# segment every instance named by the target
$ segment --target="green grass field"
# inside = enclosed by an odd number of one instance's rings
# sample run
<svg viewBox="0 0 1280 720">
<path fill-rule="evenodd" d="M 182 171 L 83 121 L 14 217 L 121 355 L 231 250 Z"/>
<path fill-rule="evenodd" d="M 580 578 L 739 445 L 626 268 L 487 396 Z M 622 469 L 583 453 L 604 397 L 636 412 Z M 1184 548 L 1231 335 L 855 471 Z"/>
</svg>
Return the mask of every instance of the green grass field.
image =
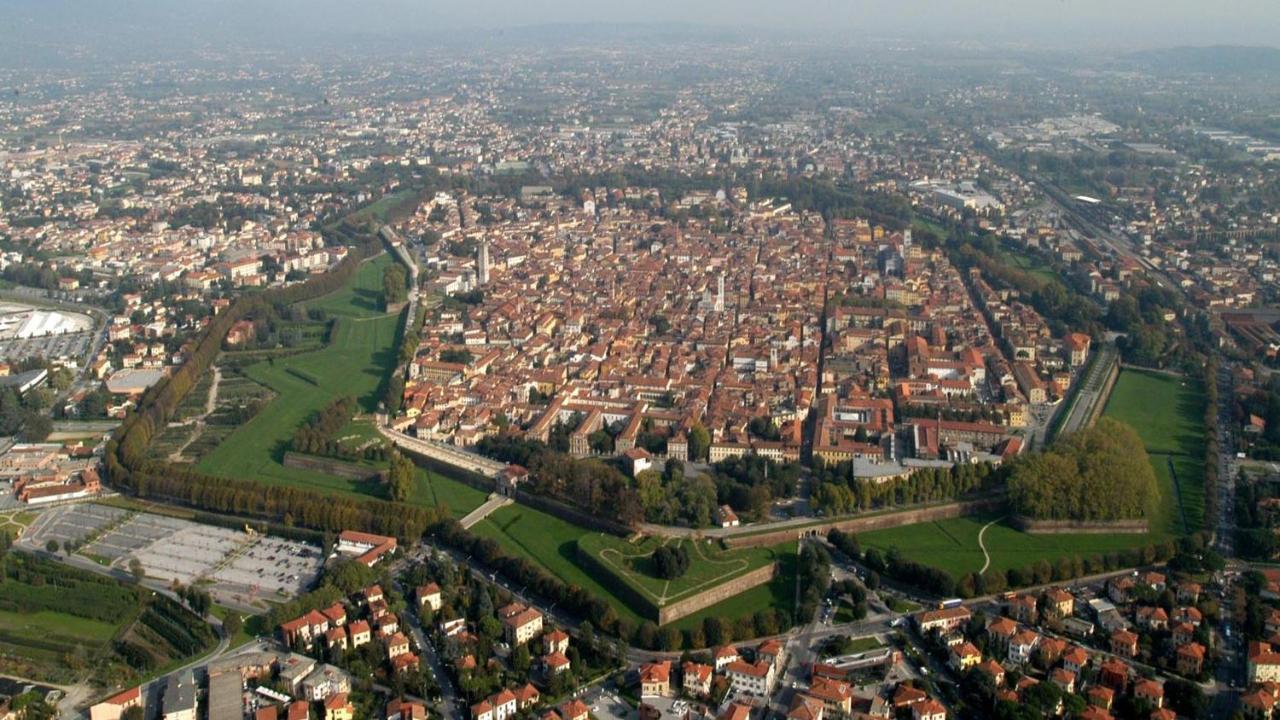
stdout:
<svg viewBox="0 0 1280 720">
<path fill-rule="evenodd" d="M 567 583 L 577 585 L 606 600 L 615 607 L 620 616 L 639 623 L 641 617 L 606 585 L 607 578 L 595 578 L 587 574 L 575 560 L 577 539 L 592 532 L 530 507 L 514 504 L 499 508 L 470 529 L 478 536 L 493 539 L 509 552 L 524 557 L 541 566 Z"/>
<path fill-rule="evenodd" d="M 1028 254 L 1011 250 L 1008 246 L 1001 248 L 1001 258 L 1006 264 L 1028 273 L 1045 283 L 1052 282 L 1060 282 L 1059 276 L 1052 267 L 1034 258 Z"/>
<path fill-rule="evenodd" d="M 385 492 L 377 483 L 356 481 L 283 465 L 284 452 L 295 430 L 313 414 L 341 394 L 355 395 L 363 413 L 374 412 L 381 398 L 383 385 L 395 365 L 399 316 L 381 313 L 380 305 L 382 272 L 394 259 L 384 254 L 363 264 L 349 286 L 308 304 L 336 317 L 330 344 L 321 349 L 253 364 L 244 369 L 244 377 L 231 376 L 222 381 L 230 397 L 259 395 L 265 386 L 275 397 L 254 417 L 222 440 L 198 462 L 197 468 L 218 476 L 253 479 L 264 484 L 297 486 L 381 498 Z M 421 469 L 408 502 L 421 505 L 448 505 L 453 516 L 461 517 L 484 502 L 485 494 L 461 482 Z M 354 446 L 360 446 L 379 437 L 371 421 L 355 419 L 337 434 Z"/>
<path fill-rule="evenodd" d="M 1094 534 L 1026 534 L 1003 521 L 994 523 L 983 537 L 991 559 L 989 570 L 1002 571 L 1071 556 L 1083 557 L 1146 545 L 1198 528 L 1203 519 L 1203 432 L 1199 425 L 1204 401 L 1201 389 L 1176 377 L 1127 369 L 1122 372 L 1104 413 L 1135 427 L 1147 447 L 1158 482 L 1159 500 L 1147 534 L 1100 535 Z M 945 570 L 956 577 L 982 569 L 985 560 L 977 538 L 982 526 L 999 518 L 988 515 L 899 527 L 859 534 L 861 545 L 886 551 L 894 546 L 910 559 Z M 1177 475 L 1177 489 L 1168 465 L 1171 458 Z"/>
<path fill-rule="evenodd" d="M 618 562 L 625 562 L 620 553 L 628 548 L 633 555 L 636 547 L 621 539 L 602 535 L 527 506 L 509 505 L 498 509 L 470 530 L 477 535 L 495 540 L 507 551 L 536 563 L 569 584 L 580 586 L 610 603 L 620 617 L 639 623 L 644 618 L 615 590 L 620 582 L 629 581 L 647 592 L 661 594 L 665 581 L 636 572 L 639 566 L 629 565 L 629 572 L 612 577 L 598 577 L 586 571 L 576 558 L 579 540 L 585 540 L 596 549 L 618 551 Z M 795 565 L 794 542 L 784 546 L 727 552 L 706 550 L 701 561 L 695 560 L 687 574 L 676 582 L 678 591 L 684 595 L 728 579 L 777 558 L 782 560 L 779 574 L 773 581 L 718 603 L 671 624 L 678 629 L 692 628 L 711 616 L 733 619 L 772 607 L 790 614 L 794 599 Z M 647 539 L 641 546 L 644 559 L 656 548 L 658 540 Z M 680 599 L 668 588 L 668 602 Z M 726 569 L 725 562 L 733 563 L 734 569 Z M 720 565 L 707 562 L 713 557 Z"/>
<path fill-rule="evenodd" d="M 1172 521 L 1171 532 L 1193 531 L 1202 527 L 1204 511 L 1203 462 L 1206 441 L 1202 422 L 1205 399 L 1203 390 L 1197 381 L 1151 372 L 1123 369 L 1106 406 L 1104 414 L 1133 426 L 1143 440 L 1161 485 L 1161 504 L 1167 506 Z M 1177 477 L 1176 489 L 1169 469 L 1170 458 Z M 1172 497 L 1162 497 L 1167 491 Z"/>
<path fill-rule="evenodd" d="M 701 626 L 707 617 L 717 617 L 733 620 L 764 610 L 776 610 L 791 618 L 795 610 L 794 603 L 796 587 L 797 558 L 793 550 L 789 553 L 781 553 L 778 573 L 771 582 L 756 587 L 673 622 L 670 626 L 683 631 Z"/>
<path fill-rule="evenodd" d="M 1059 558 L 1076 556 L 1085 557 L 1142 546 L 1169 536 L 1165 533 L 1129 534 L 1027 534 L 1013 527 L 996 515 L 981 515 L 891 528 L 858 534 L 858 540 L 865 549 L 873 547 L 885 552 L 895 547 L 907 558 L 944 570 L 956 578 L 983 569 L 984 556 L 977 537 L 983 526 L 996 521 L 985 533 L 983 540 L 991 559 L 988 572 L 1028 567 L 1042 560 L 1053 562 Z"/>
<path fill-rule="evenodd" d="M 382 314 L 368 308 L 364 293 L 374 282 L 380 284 L 382 269 L 392 260 L 384 255 L 362 265 L 352 285 L 314 302 L 337 317 L 330 345 L 320 350 L 259 363 L 245 369 L 245 376 L 273 390 L 277 396 L 247 423 L 237 429 L 199 462 L 198 467 L 205 472 L 229 477 L 250 478 L 269 484 L 301 485 L 368 494 L 375 491 L 353 481 L 285 467 L 281 463 L 288 442 L 294 432 L 306 419 L 340 394 L 355 395 L 364 411 L 374 412 L 381 395 L 379 391 L 395 364 L 398 316 Z"/>
<path fill-rule="evenodd" d="M 633 543 L 618 537 L 597 533 L 582 535 L 578 540 L 578 548 L 598 558 L 614 572 L 616 581 L 625 583 L 659 606 L 678 601 L 745 573 L 777 561 L 780 553 L 773 548 L 754 548 L 726 551 L 712 541 L 681 539 L 663 541 L 659 538 L 649 537 Z M 668 580 L 657 577 L 652 562 L 652 555 L 663 544 L 683 546 L 689 550 L 691 561 L 689 569 L 679 578 Z M 794 544 L 788 549 L 794 554 Z M 781 548 L 784 555 L 788 548 Z"/>
<path fill-rule="evenodd" d="M 948 571 L 955 578 L 982 569 L 985 559 L 977 537 L 984 525 L 997 520 L 982 537 L 991 559 L 989 572 L 1029 566 L 1043 560 L 1053 562 L 1063 557 L 1096 555 L 1146 545 L 1199 528 L 1203 517 L 1203 433 L 1199 426 L 1204 400 L 1199 388 L 1176 377 L 1127 369 L 1122 372 L 1104 413 L 1135 427 L 1147 447 L 1158 483 L 1159 501 L 1149 522 L 1151 531 L 1145 534 L 1025 534 L 996 516 L 969 517 L 886 529 L 857 535 L 861 545 L 886 551 L 896 547 L 907 558 Z M 1168 465 L 1171 458 L 1177 475 L 1177 489 Z"/>
</svg>

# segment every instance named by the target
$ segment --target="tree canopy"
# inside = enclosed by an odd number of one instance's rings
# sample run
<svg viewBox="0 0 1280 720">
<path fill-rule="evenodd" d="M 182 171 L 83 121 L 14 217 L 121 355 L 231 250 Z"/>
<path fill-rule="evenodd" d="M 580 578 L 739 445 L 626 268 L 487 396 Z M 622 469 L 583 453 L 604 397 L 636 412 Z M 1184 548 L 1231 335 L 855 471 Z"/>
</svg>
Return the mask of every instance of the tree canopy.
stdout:
<svg viewBox="0 0 1280 720">
<path fill-rule="evenodd" d="M 1095 427 L 1062 437 L 1044 452 L 1025 456 L 1016 462 L 1009 477 L 1009 496 L 1015 511 L 1024 516 L 1040 520 L 1111 521 L 1143 519 L 1158 497 L 1155 474 L 1141 440 L 1132 427 L 1110 418 L 1102 418 Z"/>
</svg>

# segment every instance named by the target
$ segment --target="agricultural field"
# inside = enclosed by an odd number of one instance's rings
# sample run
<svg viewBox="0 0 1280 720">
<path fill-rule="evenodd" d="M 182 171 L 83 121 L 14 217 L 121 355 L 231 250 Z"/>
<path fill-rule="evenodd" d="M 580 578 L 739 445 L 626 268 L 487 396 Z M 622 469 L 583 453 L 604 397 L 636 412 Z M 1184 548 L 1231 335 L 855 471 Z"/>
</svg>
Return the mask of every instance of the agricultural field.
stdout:
<svg viewBox="0 0 1280 720">
<path fill-rule="evenodd" d="M 1133 426 L 1143 441 L 1161 485 L 1162 504 L 1167 505 L 1175 524 L 1169 529 L 1173 532 L 1195 531 L 1202 526 L 1204 511 L 1203 464 L 1205 449 L 1205 432 L 1202 425 L 1205 400 L 1203 390 L 1195 380 L 1152 372 L 1124 368 L 1106 405 L 1104 414 Z M 1165 492 L 1172 494 L 1169 498 L 1162 497 Z"/>
<path fill-rule="evenodd" d="M 766 609 L 775 608 L 789 614 L 792 610 L 796 567 L 794 542 L 775 548 L 728 551 L 700 547 L 686 575 L 670 583 L 647 575 L 647 559 L 658 545 L 659 540 L 645 539 L 638 546 L 621 539 L 605 536 L 535 509 L 518 505 L 509 505 L 498 509 L 470 530 L 477 535 L 495 540 L 507 551 L 536 563 L 569 584 L 580 586 L 610 603 L 620 617 L 636 622 L 644 619 L 619 591 L 619 585 L 625 582 L 645 593 L 667 598 L 666 602 L 672 602 L 776 559 L 782 559 L 780 572 L 773 582 L 760 586 L 674 622 L 673 627 L 684 629 L 699 626 L 704 618 L 713 616 L 732 619 Z M 612 557 L 616 567 L 626 568 L 613 577 L 599 577 L 585 569 L 578 558 L 579 542 L 584 542 L 587 550 L 601 552 L 607 562 Z"/>
<path fill-rule="evenodd" d="M 127 663 L 135 672 L 147 672 L 205 651 L 217 643 L 213 629 L 174 602 L 100 576 L 30 556 L 10 553 L 3 561 L 5 591 L 0 597 L 0 670 L 44 681 L 70 683 L 95 672 L 116 672 Z"/>
<path fill-rule="evenodd" d="M 863 548 L 875 548 L 883 552 L 896 548 L 904 557 L 945 571 L 957 579 L 968 573 L 981 571 L 990 557 L 989 573 L 1032 566 L 1042 560 L 1052 563 L 1060 558 L 1078 556 L 1082 558 L 1142 546 L 1169 538 L 1168 533 L 1158 532 L 1138 534 L 1027 534 L 1014 527 L 1003 516 L 987 514 L 891 528 L 858 534 L 857 538 Z"/>
</svg>

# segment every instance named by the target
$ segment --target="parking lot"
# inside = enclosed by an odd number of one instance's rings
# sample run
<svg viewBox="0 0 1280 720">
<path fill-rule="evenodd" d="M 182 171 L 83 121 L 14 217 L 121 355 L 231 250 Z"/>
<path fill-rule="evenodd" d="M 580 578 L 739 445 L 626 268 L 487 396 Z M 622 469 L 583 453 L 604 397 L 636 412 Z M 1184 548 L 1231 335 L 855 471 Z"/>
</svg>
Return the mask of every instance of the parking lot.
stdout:
<svg viewBox="0 0 1280 720">
<path fill-rule="evenodd" d="M 22 339 L 16 338 L 0 340 L 0 356 L 16 360 L 34 357 L 40 357 L 52 360 L 73 360 L 79 362 L 87 353 L 93 336 L 92 332 L 77 332 L 64 334 Z"/>
<path fill-rule="evenodd" d="M 127 511 L 111 507 L 89 504 L 80 504 L 55 508 L 44 511 L 32 526 L 23 540 L 27 543 L 39 547 L 45 547 L 50 540 L 56 541 L 60 545 L 66 542 L 80 543 L 86 540 L 110 525 L 121 520 L 127 515 Z"/>
<path fill-rule="evenodd" d="M 129 511 L 87 503 L 49 509 L 35 523 L 23 541 L 42 548 L 51 540 L 81 542 L 89 538 L 94 541 L 79 549 L 78 554 L 113 568 L 128 570 L 133 558 L 137 558 L 148 578 L 188 585 L 199 582 L 215 597 L 244 604 L 263 598 L 281 599 L 299 594 L 313 583 L 323 563 L 321 548 L 305 543 L 163 516 Z"/>
</svg>

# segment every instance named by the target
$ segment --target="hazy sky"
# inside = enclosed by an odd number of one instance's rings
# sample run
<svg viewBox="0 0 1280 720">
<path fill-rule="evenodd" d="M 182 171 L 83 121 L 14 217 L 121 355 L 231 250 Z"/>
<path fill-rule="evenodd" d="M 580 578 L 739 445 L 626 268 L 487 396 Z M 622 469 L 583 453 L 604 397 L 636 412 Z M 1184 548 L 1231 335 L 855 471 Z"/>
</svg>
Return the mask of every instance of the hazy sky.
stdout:
<svg viewBox="0 0 1280 720">
<path fill-rule="evenodd" d="M 90 0 L 0 0 L 0 40 L 56 37 L 64 28 L 73 35 L 123 26 L 134 32 L 194 33 L 197 37 L 215 37 L 218 32 L 263 37 L 294 38 L 308 33 L 330 35 L 349 33 L 407 34 L 567 23 L 676 23 L 783 30 L 832 36 L 941 38 L 998 42 L 1022 41 L 1059 48 L 1080 44 L 1143 47 L 1216 44 L 1280 44 L 1280 0 L 448 0 Z"/>
</svg>

